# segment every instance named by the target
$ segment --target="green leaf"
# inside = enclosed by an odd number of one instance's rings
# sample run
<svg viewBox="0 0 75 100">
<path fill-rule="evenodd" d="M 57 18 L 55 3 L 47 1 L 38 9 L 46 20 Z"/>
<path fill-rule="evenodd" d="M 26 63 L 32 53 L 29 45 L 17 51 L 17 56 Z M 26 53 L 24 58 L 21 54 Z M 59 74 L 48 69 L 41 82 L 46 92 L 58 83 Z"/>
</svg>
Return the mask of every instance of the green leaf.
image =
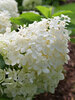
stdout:
<svg viewBox="0 0 75 100">
<path fill-rule="evenodd" d="M 70 36 L 75 36 L 75 29 L 72 29 L 72 34 L 71 32 Z"/>
<path fill-rule="evenodd" d="M 75 23 L 75 3 L 73 3 L 75 2 L 71 3 L 59 6 L 55 9 L 55 11 L 64 10 L 70 10 L 74 13 L 71 14 L 71 13 L 66 14 L 71 18 L 71 21 L 74 25 Z"/>
<path fill-rule="evenodd" d="M 75 24 L 71 23 L 68 25 L 67 24 L 67 28 L 72 30 L 75 29 Z"/>
<path fill-rule="evenodd" d="M 72 38 L 70 39 L 72 43 L 75 43 L 75 38 Z"/>
<path fill-rule="evenodd" d="M 14 17 L 10 18 L 11 22 L 18 25 L 22 25 L 26 24 L 26 20 L 23 18 L 19 17 L 13 18 Z"/>
<path fill-rule="evenodd" d="M 54 13 L 54 7 L 50 7 L 49 10 L 50 16 L 49 14 L 50 17 L 48 18 L 51 18 L 53 13 Z"/>
<path fill-rule="evenodd" d="M 5 62 L 1 54 L 0 57 L 0 68 L 3 69 L 5 68 Z"/>
<path fill-rule="evenodd" d="M 34 12 L 26 12 L 28 13 L 24 13 L 20 15 L 20 17 L 24 18 L 30 21 L 40 21 L 41 19 L 42 18 L 43 18 L 41 15 L 33 13 Z"/>
<path fill-rule="evenodd" d="M 22 5 L 22 1 L 24 0 L 16 0 L 17 3 L 18 1 L 18 6 L 21 6 Z"/>
<path fill-rule="evenodd" d="M 24 13 L 19 16 L 20 17 L 12 18 L 14 17 L 10 18 L 11 22 L 19 25 L 29 24 L 34 22 L 35 21 L 41 21 L 41 18 L 43 18 L 41 15 L 30 12 L 26 12 L 28 13 Z"/>
<path fill-rule="evenodd" d="M 62 15 L 60 14 L 65 14 L 72 13 L 72 11 L 68 10 L 62 10 L 64 11 L 59 11 L 55 13 L 52 15 L 53 17 L 58 16 Z"/>
<path fill-rule="evenodd" d="M 70 36 L 75 36 L 75 24 L 71 23 L 68 23 L 70 24 L 66 26 L 68 30 L 71 30 L 71 32 Z"/>
<path fill-rule="evenodd" d="M 62 0 L 60 1 L 66 2 L 66 0 Z"/>
<path fill-rule="evenodd" d="M 13 100 L 5 97 L 0 97 L 0 100 Z"/>
<path fill-rule="evenodd" d="M 49 16 L 50 12 L 50 9 L 47 7 L 43 6 L 37 6 L 36 9 L 42 13 L 40 14 L 42 14 L 47 18 L 51 17 Z"/>
<path fill-rule="evenodd" d="M 49 4 L 53 1 L 49 0 L 46 0 L 45 3 L 45 4 Z"/>
<path fill-rule="evenodd" d="M 56 1 L 52 2 L 52 5 L 55 7 L 59 6 L 59 1 L 58 0 L 54 0 Z"/>
</svg>

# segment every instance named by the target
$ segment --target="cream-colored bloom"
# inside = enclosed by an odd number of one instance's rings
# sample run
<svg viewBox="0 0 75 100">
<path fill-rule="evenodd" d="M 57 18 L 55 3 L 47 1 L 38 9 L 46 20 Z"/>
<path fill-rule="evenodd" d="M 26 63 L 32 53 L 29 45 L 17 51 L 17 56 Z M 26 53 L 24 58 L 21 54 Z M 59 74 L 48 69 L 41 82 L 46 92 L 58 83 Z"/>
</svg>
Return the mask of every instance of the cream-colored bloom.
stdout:
<svg viewBox="0 0 75 100">
<path fill-rule="evenodd" d="M 67 54 L 68 52 L 66 51 L 68 46 L 67 44 L 68 42 L 69 37 L 68 35 L 69 31 L 66 29 L 65 28 L 66 23 L 65 23 L 63 19 L 64 25 L 60 19 L 61 19 L 60 17 L 56 17 L 52 19 L 43 19 L 42 21 L 38 22 L 33 22 L 35 23 L 28 25 L 30 26 L 22 29 L 21 28 L 19 32 L 12 31 L 14 32 L 6 32 L 3 36 L 4 39 L 2 40 L 1 38 L 0 42 L 6 45 L 6 48 L 4 45 L 5 52 L 1 46 L 0 50 L 1 48 L 4 54 L 4 57 L 6 64 L 10 65 L 14 66 L 13 65 L 17 64 L 22 67 L 27 66 L 27 68 L 35 70 L 39 73 L 37 74 L 43 73 L 41 72 L 47 73 L 50 71 L 48 70 L 52 65 L 55 68 L 64 64 L 68 59 Z M 6 50 L 6 55 L 5 53 Z"/>
<path fill-rule="evenodd" d="M 15 17 L 18 16 L 18 12 L 17 3 L 15 0 L 0 0 L 0 11 L 8 11 L 11 17 Z"/>
<path fill-rule="evenodd" d="M 2 11 L 4 12 L 0 12 L 0 34 L 4 33 L 5 31 L 6 33 L 6 28 L 9 27 L 10 29 L 11 25 L 9 18 L 10 19 L 9 13 L 6 11 Z"/>
<path fill-rule="evenodd" d="M 60 17 L 55 17 L 51 19 L 41 19 L 43 20 L 39 22 L 35 22 L 27 27 L 21 27 L 21 29 L 19 29 L 19 32 L 12 31 L 11 33 L 9 29 L 8 28 L 6 33 L 0 35 L 0 53 L 2 54 L 6 64 L 9 65 L 11 65 L 13 70 L 10 68 L 6 70 L 5 71 L 6 75 L 8 76 L 2 84 L 2 86 L 4 86 L 7 88 L 4 88 L 4 93 L 7 94 L 8 97 L 13 97 L 14 100 L 17 100 L 19 97 L 17 96 L 20 96 L 20 98 L 27 100 L 31 100 L 32 99 L 34 95 L 45 92 L 45 91 L 48 92 L 54 93 L 55 89 L 57 86 L 59 82 L 59 81 L 64 79 L 64 76 L 62 72 L 64 63 L 67 63 L 68 59 L 69 61 L 68 51 L 69 53 L 68 47 L 69 33 L 69 32 L 66 28 L 67 22 L 71 21 L 70 20 L 69 18 L 65 20 L 65 15 L 64 18 L 64 20 L 61 20 L 62 16 Z M 16 69 L 17 67 L 17 70 L 14 69 Z M 16 68 L 15 67 L 16 65 Z"/>
</svg>

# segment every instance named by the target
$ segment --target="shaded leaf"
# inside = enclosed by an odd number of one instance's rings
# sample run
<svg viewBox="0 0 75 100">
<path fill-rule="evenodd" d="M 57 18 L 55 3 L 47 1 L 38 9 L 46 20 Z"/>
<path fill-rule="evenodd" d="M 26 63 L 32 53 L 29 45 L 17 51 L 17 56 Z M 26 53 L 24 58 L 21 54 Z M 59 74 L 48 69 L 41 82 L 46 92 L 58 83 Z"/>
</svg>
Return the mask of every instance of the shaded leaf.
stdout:
<svg viewBox="0 0 75 100">
<path fill-rule="evenodd" d="M 1 54 L 0 57 L 0 68 L 3 69 L 5 68 L 5 62 Z"/>
<path fill-rule="evenodd" d="M 70 24 L 66 26 L 67 28 L 68 29 L 72 31 L 70 35 L 71 36 L 75 35 L 75 24 L 72 23 L 68 23 Z"/>
<path fill-rule="evenodd" d="M 0 100 L 13 100 L 5 97 L 0 97 Z"/>
<path fill-rule="evenodd" d="M 71 38 L 71 42 L 74 43 L 75 43 L 75 38 Z"/>
<path fill-rule="evenodd" d="M 70 30 L 75 29 L 75 24 L 71 23 L 68 25 L 67 24 L 67 28 L 72 29 Z"/>
</svg>

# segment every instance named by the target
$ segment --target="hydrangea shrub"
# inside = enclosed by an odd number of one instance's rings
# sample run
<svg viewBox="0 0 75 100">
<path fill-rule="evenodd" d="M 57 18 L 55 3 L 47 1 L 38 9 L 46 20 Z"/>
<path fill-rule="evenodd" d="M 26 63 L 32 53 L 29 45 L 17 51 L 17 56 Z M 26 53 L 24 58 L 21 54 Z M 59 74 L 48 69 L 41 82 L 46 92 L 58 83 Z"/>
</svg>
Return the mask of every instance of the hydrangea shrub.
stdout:
<svg viewBox="0 0 75 100">
<path fill-rule="evenodd" d="M 29 24 L 29 26 L 27 27 L 25 26 L 20 28 L 18 32 L 14 31 L 10 32 L 10 29 L 8 28 L 6 33 L 0 35 L 0 53 L 3 57 L 6 64 L 6 65 L 10 66 L 7 68 L 7 66 L 4 70 L 0 69 L 0 81 L 1 85 L 0 90 L 1 94 L 6 94 L 8 98 L 13 98 L 13 100 L 32 100 L 33 96 L 38 94 L 40 93 L 47 92 L 54 93 L 55 89 L 57 86 L 59 82 L 59 81 L 64 79 L 63 68 L 64 63 L 68 63 L 67 62 L 69 59 L 68 52 L 69 52 L 68 48 L 69 34 L 70 32 L 67 30 L 66 25 L 68 25 L 68 22 L 70 22 L 70 18 L 66 16 L 62 15 L 59 18 L 58 16 L 51 19 L 42 19 L 42 21 L 38 22 L 35 21 L 33 24 Z"/>
</svg>

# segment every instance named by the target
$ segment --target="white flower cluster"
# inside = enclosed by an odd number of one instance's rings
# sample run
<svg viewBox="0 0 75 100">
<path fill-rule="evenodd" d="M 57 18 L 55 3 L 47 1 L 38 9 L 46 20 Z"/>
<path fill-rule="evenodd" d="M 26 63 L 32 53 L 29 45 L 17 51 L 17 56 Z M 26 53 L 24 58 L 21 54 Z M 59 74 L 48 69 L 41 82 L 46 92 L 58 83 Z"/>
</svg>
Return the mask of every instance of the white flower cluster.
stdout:
<svg viewBox="0 0 75 100">
<path fill-rule="evenodd" d="M 17 3 L 15 0 L 0 0 L 0 11 L 8 11 L 11 17 L 17 17 L 18 16 L 18 12 Z"/>
<path fill-rule="evenodd" d="M 42 4 L 42 0 L 23 0 L 22 4 L 24 8 L 29 10 L 30 9 L 34 9 L 36 7 L 34 6 L 41 5 Z"/>
<path fill-rule="evenodd" d="M 70 22 L 70 18 L 66 17 L 68 16 L 61 15 L 61 17 L 55 17 L 51 19 L 41 19 L 43 20 L 39 22 L 35 22 L 27 27 L 25 25 L 25 27 L 20 29 L 19 32 L 15 32 L 15 31 L 12 32 L 8 29 L 6 33 L 0 35 L 0 53 L 2 54 L 6 64 L 10 66 L 10 68 L 3 71 L 5 72 L 2 74 L 1 74 L 3 78 L 0 79 L 0 82 L 2 82 L 2 86 L 7 87 L 2 91 L 9 97 L 13 97 L 13 100 L 32 100 L 33 96 L 37 94 L 45 92 L 49 92 L 54 93 L 54 91 L 58 84 L 60 80 L 64 79 L 63 70 L 63 65 L 65 62 L 66 64 L 69 59 L 68 52 L 69 52 L 68 48 L 69 32 L 66 28 L 67 22 Z M 4 78 L 4 73 L 8 77 Z"/>
<path fill-rule="evenodd" d="M 11 25 L 9 18 L 10 18 L 10 17 L 8 12 L 6 11 L 2 11 L 4 12 L 0 12 L 0 34 L 1 34 L 5 32 L 6 32 L 6 28 L 9 27 L 10 29 Z"/>
</svg>

